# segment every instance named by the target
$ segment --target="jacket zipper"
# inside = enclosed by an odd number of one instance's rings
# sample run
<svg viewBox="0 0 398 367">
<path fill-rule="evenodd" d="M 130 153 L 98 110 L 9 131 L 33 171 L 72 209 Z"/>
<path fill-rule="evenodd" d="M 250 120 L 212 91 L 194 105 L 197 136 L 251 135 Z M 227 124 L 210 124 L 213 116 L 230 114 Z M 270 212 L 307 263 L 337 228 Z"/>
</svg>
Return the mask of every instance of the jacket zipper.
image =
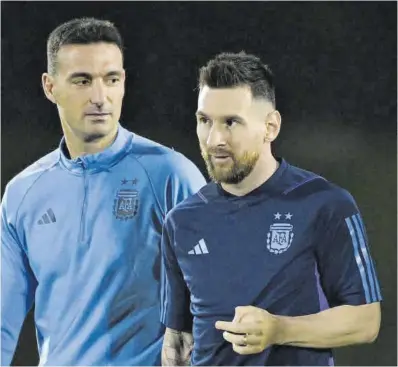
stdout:
<svg viewBox="0 0 398 367">
<path fill-rule="evenodd" d="M 84 189 L 84 194 L 83 201 L 81 218 L 80 231 L 80 239 L 81 243 L 84 243 L 85 241 L 86 218 L 87 194 L 87 173 L 86 168 L 83 161 L 81 161 L 81 165 L 83 169 Z"/>
</svg>

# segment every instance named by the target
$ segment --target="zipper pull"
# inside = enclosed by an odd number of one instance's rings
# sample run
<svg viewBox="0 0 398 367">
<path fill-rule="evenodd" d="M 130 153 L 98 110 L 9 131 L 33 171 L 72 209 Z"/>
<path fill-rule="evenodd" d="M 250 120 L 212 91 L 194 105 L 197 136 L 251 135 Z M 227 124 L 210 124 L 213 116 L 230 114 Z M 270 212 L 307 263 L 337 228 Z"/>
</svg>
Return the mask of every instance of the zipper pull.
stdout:
<svg viewBox="0 0 398 367">
<path fill-rule="evenodd" d="M 77 162 L 80 166 L 82 166 L 83 169 L 86 169 L 86 166 L 84 161 L 80 158 L 79 159 L 78 157 Z"/>
</svg>

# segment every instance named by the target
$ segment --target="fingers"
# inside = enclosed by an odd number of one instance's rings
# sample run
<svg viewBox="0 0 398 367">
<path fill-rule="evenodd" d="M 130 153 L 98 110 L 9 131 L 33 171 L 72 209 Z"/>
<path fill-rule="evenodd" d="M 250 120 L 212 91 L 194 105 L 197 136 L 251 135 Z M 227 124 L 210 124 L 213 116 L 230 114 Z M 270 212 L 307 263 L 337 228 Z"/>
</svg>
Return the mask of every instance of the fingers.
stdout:
<svg viewBox="0 0 398 367">
<path fill-rule="evenodd" d="M 245 306 L 239 306 L 235 308 L 235 315 L 233 320 L 231 321 L 236 322 L 240 322 L 243 317 L 247 314 L 250 309 L 249 307 Z"/>
<path fill-rule="evenodd" d="M 261 345 L 261 340 L 260 336 L 256 335 L 240 335 L 232 334 L 228 332 L 223 332 L 223 338 L 227 341 L 231 343 L 233 349 L 236 353 L 244 355 L 249 354 L 254 354 L 259 353 L 263 351 L 263 347 Z"/>
<path fill-rule="evenodd" d="M 215 325 L 216 329 L 232 332 L 239 333 L 244 333 L 242 330 L 242 325 L 238 323 L 234 322 L 221 321 L 217 321 Z"/>
<path fill-rule="evenodd" d="M 235 316 L 233 321 L 241 321 L 248 316 L 250 316 L 255 317 L 258 313 L 259 309 L 255 307 L 251 306 L 237 306 L 239 307 L 235 307 Z"/>
<path fill-rule="evenodd" d="M 246 346 L 259 344 L 261 340 L 259 336 L 255 335 L 247 334 L 233 334 L 228 332 L 224 332 L 223 334 L 223 338 L 227 341 L 233 344 L 235 344 L 239 346 Z"/>
<path fill-rule="evenodd" d="M 234 317 L 232 321 L 232 322 L 237 323 L 241 322 L 241 320 L 244 316 L 244 314 L 241 314 L 235 313 Z"/>
<path fill-rule="evenodd" d="M 233 350 L 237 353 L 243 355 L 254 354 L 261 353 L 263 350 L 260 345 L 251 346 L 241 346 L 234 344 L 232 344 Z"/>
<path fill-rule="evenodd" d="M 216 329 L 217 329 L 234 333 L 239 334 L 258 334 L 258 323 L 248 322 L 239 322 L 241 323 L 222 321 L 217 321 L 215 325 Z"/>
<path fill-rule="evenodd" d="M 232 322 L 236 323 L 240 323 L 243 319 L 244 318 L 249 315 L 253 315 L 255 317 L 257 314 L 258 308 L 251 306 L 239 306 L 235 307 L 235 313 Z"/>
<path fill-rule="evenodd" d="M 224 331 L 223 334 L 223 338 L 227 341 L 231 343 L 234 351 L 239 354 L 254 354 L 261 353 L 264 349 L 263 332 L 261 323 L 264 311 L 252 306 L 241 306 L 235 308 L 235 314 L 232 322 L 224 321 L 217 321 L 215 325 L 216 329 Z"/>
</svg>

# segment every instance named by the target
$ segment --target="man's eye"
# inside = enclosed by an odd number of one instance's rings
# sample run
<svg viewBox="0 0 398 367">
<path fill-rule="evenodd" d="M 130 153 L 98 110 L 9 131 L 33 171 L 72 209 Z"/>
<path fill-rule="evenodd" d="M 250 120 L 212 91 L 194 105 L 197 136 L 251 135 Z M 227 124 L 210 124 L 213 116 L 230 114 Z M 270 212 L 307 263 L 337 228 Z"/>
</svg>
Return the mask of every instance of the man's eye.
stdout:
<svg viewBox="0 0 398 367">
<path fill-rule="evenodd" d="M 85 86 L 89 84 L 91 82 L 87 79 L 77 79 L 79 80 L 74 80 L 73 83 L 80 86 Z"/>
<path fill-rule="evenodd" d="M 235 119 L 227 119 L 226 122 L 227 126 L 231 127 L 233 125 L 239 122 Z"/>
<path fill-rule="evenodd" d="M 206 118 L 202 116 L 203 117 L 199 117 L 199 122 L 204 124 L 208 122 L 209 120 Z"/>
<path fill-rule="evenodd" d="M 108 83 L 111 84 L 115 84 L 119 82 L 120 80 L 119 78 L 115 77 L 108 79 Z"/>
</svg>

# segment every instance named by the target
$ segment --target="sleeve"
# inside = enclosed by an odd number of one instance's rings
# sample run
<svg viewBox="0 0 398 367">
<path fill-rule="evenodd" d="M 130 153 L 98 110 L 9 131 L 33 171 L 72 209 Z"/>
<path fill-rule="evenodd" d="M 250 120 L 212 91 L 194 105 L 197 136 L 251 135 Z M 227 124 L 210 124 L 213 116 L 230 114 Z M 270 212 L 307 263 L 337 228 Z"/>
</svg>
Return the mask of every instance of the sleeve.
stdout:
<svg viewBox="0 0 398 367">
<path fill-rule="evenodd" d="M 190 196 L 197 193 L 206 183 L 205 178 L 195 164 L 180 153 L 174 151 L 170 154 L 171 172 L 166 184 L 164 196 L 166 201 L 165 205 L 166 213 L 179 203 L 181 202 Z"/>
<path fill-rule="evenodd" d="M 342 305 L 358 305 L 382 301 L 382 297 L 373 259 L 371 255 L 365 226 L 358 208 L 350 193 L 345 192 L 343 198 L 339 198 L 333 202 L 333 209 L 329 209 L 324 222 L 322 226 L 323 230 L 316 248 L 317 262 L 321 285 L 330 307 Z"/>
<path fill-rule="evenodd" d="M 25 317 L 33 303 L 35 290 L 37 284 L 29 265 L 26 255 L 21 246 L 18 240 L 15 228 L 7 216 L 7 190 L 1 204 L 1 366 L 7 366 L 11 363 Z"/>
<path fill-rule="evenodd" d="M 161 322 L 167 327 L 179 331 L 192 332 L 192 315 L 190 311 L 190 293 L 185 282 L 174 251 L 172 246 L 172 242 L 171 238 L 172 232 L 168 230 L 167 219 L 163 228 L 161 250 L 162 248 L 162 275 L 161 280 L 162 284 L 161 289 Z"/>
</svg>

